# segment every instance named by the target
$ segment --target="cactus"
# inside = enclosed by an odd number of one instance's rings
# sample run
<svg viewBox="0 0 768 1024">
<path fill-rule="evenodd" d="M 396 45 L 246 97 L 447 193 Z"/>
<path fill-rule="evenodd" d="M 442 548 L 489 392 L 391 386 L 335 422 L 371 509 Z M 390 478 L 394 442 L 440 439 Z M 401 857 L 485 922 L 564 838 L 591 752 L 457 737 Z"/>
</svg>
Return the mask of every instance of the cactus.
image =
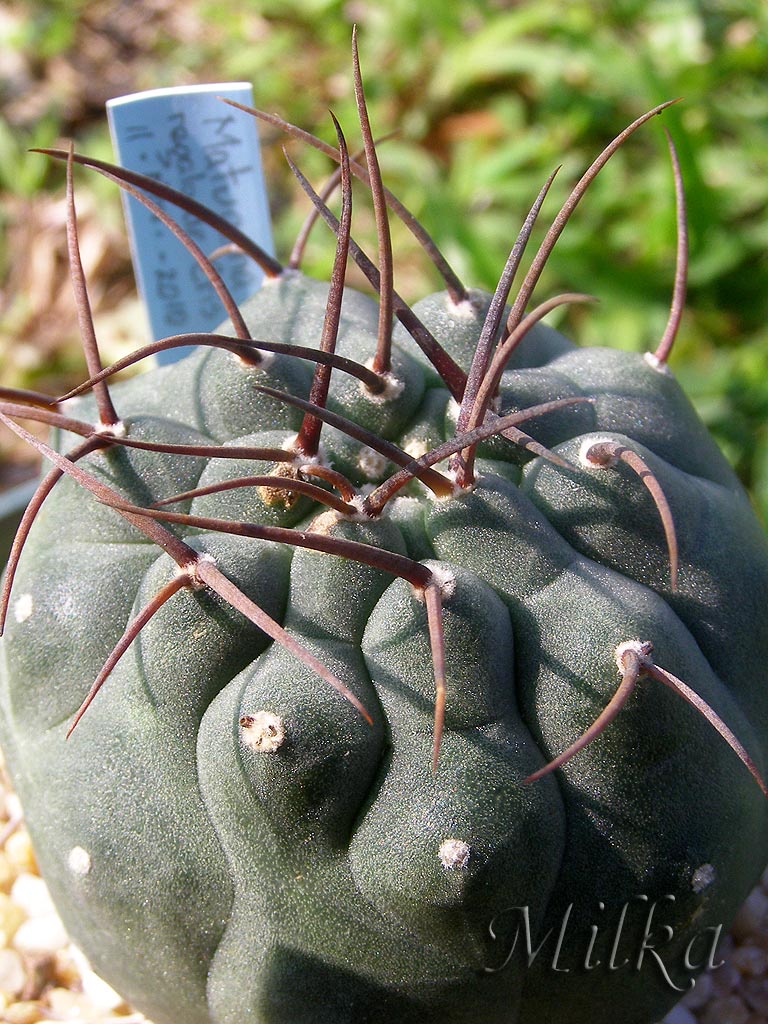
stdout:
<svg viewBox="0 0 768 1024">
<path fill-rule="evenodd" d="M 52 151 L 67 162 L 71 263 L 90 377 L 70 404 L 3 390 L 0 420 L 42 451 L 51 464 L 22 523 L 6 572 L 2 608 L 2 741 L 44 873 L 66 925 L 103 976 L 158 1024 L 526 1023 L 655 1022 L 717 961 L 717 940 L 768 860 L 764 770 L 768 706 L 761 673 L 768 657 L 768 547 L 747 498 L 667 367 L 685 292 L 684 195 L 672 142 L 680 228 L 678 268 L 668 329 L 653 356 L 575 345 L 540 320 L 557 305 L 589 298 L 562 294 L 526 313 L 537 278 L 573 210 L 611 153 L 664 106 L 637 119 L 594 161 L 554 220 L 510 308 L 507 299 L 551 178 L 533 205 L 493 296 L 465 288 L 421 228 L 382 186 L 357 59 L 354 74 L 367 162 L 352 160 L 338 124 L 338 150 L 300 133 L 336 158 L 343 201 L 339 218 L 293 169 L 338 240 L 331 284 L 306 278 L 296 255 L 285 269 L 217 217 L 167 187 L 78 154 Z M 164 340 L 102 370 L 78 252 L 72 174 L 74 162 L 90 165 L 151 205 L 194 252 L 194 243 L 151 197 L 210 220 L 266 269 L 268 283 L 238 310 L 206 255 L 196 252 L 230 317 L 216 332 Z M 404 218 L 444 274 L 447 289 L 409 307 L 394 290 L 386 208 Z M 351 238 L 352 174 L 370 186 L 379 236 L 378 267 Z M 112 372 L 156 350 L 184 344 L 197 349 L 180 362 L 110 386 Z M 370 279 L 376 299 L 344 286 L 350 254 Z M 51 447 L 18 425 L 25 417 L 51 425 Z"/>
</svg>

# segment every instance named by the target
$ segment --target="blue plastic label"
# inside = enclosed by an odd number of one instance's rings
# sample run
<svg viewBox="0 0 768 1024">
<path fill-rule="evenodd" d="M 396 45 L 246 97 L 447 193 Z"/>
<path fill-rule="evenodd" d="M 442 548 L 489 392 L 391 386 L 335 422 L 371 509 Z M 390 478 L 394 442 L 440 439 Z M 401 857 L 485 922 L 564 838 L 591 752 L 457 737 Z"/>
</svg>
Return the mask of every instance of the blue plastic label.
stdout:
<svg viewBox="0 0 768 1024">
<path fill-rule="evenodd" d="M 264 183 L 256 119 L 226 105 L 217 97 L 226 97 L 247 105 L 253 105 L 252 87 L 247 83 L 226 83 L 153 90 L 107 101 L 108 118 L 118 162 L 125 168 L 156 178 L 214 209 L 270 253 L 274 252 L 268 202 Z M 137 287 L 146 307 L 154 340 L 187 332 L 211 331 L 227 317 L 222 304 L 193 257 L 159 220 L 133 197 L 128 197 L 125 206 Z M 264 274 L 251 258 L 239 253 L 222 255 L 214 264 L 238 303 L 259 289 Z M 158 202 L 181 225 L 208 256 L 227 242 L 217 231 L 169 203 Z M 160 354 L 160 362 L 181 358 L 182 349 Z"/>
</svg>

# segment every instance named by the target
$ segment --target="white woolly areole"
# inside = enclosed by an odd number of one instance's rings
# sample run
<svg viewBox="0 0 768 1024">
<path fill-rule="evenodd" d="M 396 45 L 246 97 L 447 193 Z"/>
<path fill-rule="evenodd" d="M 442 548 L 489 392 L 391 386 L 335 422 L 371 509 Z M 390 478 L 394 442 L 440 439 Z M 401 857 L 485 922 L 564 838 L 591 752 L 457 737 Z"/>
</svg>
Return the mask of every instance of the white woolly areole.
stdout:
<svg viewBox="0 0 768 1024">
<path fill-rule="evenodd" d="M 409 506 L 412 508 L 415 506 L 421 506 L 421 501 L 416 497 L 409 495 L 398 495 L 389 503 L 392 510 Z"/>
<path fill-rule="evenodd" d="M 673 375 L 666 362 L 659 359 L 654 353 L 646 352 L 643 357 L 647 364 L 656 371 L 667 376 L 672 377 Z"/>
<path fill-rule="evenodd" d="M 275 276 L 265 276 L 261 288 L 272 286 L 282 281 L 300 277 L 302 273 L 298 268 L 286 266 Z"/>
<path fill-rule="evenodd" d="M 442 596 L 445 600 L 450 599 L 455 594 L 457 582 L 455 575 L 447 568 L 438 565 L 430 567 L 432 578 L 432 583 L 436 584 Z M 421 588 L 413 587 L 413 593 L 417 600 L 422 603 L 424 602 L 424 594 Z"/>
<path fill-rule="evenodd" d="M 318 451 L 315 455 L 307 456 L 301 454 L 295 451 L 295 445 L 298 439 L 298 433 L 289 435 L 281 444 L 280 447 L 294 456 L 292 464 L 296 466 L 306 465 L 327 467 L 329 466 L 322 443 L 318 444 Z"/>
<path fill-rule="evenodd" d="M 470 296 L 456 303 L 448 293 L 445 298 L 445 307 L 449 313 L 457 318 L 469 320 L 476 318 L 478 311 Z"/>
<path fill-rule="evenodd" d="M 691 879 L 691 887 L 694 893 L 699 894 L 706 890 L 715 882 L 717 875 L 715 867 L 710 863 L 706 863 L 699 866 L 694 872 Z"/>
<path fill-rule="evenodd" d="M 425 487 L 428 500 L 435 502 L 440 502 L 449 501 L 465 493 L 468 493 L 474 490 L 478 480 L 474 481 L 465 488 L 456 483 L 457 472 L 449 466 L 440 469 L 441 474 L 453 483 L 453 487 L 450 493 L 446 495 L 440 495 L 425 486 L 422 481 L 418 481 Z"/>
<path fill-rule="evenodd" d="M 261 371 L 268 369 L 275 360 L 277 353 L 256 349 L 260 358 L 259 363 L 254 369 Z"/>
<path fill-rule="evenodd" d="M 373 489 L 370 485 L 365 485 L 363 492 L 353 496 L 348 503 L 357 510 L 357 515 L 340 515 L 340 518 L 355 522 L 361 522 L 370 523 L 372 518 L 371 516 L 367 514 L 364 508 L 364 502 L 367 496 L 366 491 L 369 495 Z"/>
<path fill-rule="evenodd" d="M 623 673 L 625 669 L 623 659 L 626 653 L 631 652 L 635 653 L 641 661 L 649 661 L 653 650 L 653 642 L 634 639 L 622 643 L 617 646 L 615 652 L 615 659 L 620 673 Z"/>
<path fill-rule="evenodd" d="M 467 866 L 471 853 L 471 848 L 465 841 L 454 838 L 443 839 L 438 852 L 438 856 L 443 867 L 447 870 L 458 870 Z"/>
<path fill-rule="evenodd" d="M 404 451 L 414 459 L 420 458 L 431 450 L 427 442 L 421 439 L 414 439 L 405 446 Z"/>
<path fill-rule="evenodd" d="M 75 874 L 81 876 L 85 876 L 90 872 L 92 865 L 92 860 L 90 855 L 87 850 L 80 846 L 75 846 L 70 850 L 67 861 L 69 869 Z"/>
<path fill-rule="evenodd" d="M 372 392 L 363 381 L 359 382 L 360 390 L 369 401 L 380 405 L 398 398 L 402 393 L 405 387 L 405 383 L 390 372 L 380 373 L 379 376 L 383 382 L 383 389 L 379 392 Z M 365 364 L 366 368 L 372 370 L 374 369 L 374 359 L 368 359 Z"/>
<path fill-rule="evenodd" d="M 382 454 L 367 446 L 363 446 L 359 452 L 357 461 L 358 467 L 363 475 L 369 479 L 377 479 L 382 475 L 386 467 L 388 460 Z"/>
<path fill-rule="evenodd" d="M 94 433 L 99 435 L 108 436 L 113 436 L 119 438 L 127 436 L 127 429 L 123 420 L 113 424 L 107 424 L 101 423 L 94 428 Z"/>
<path fill-rule="evenodd" d="M 593 437 L 584 439 L 580 446 L 578 458 L 580 462 L 584 467 L 594 469 L 600 469 L 609 468 L 613 463 L 606 464 L 592 461 L 589 456 L 589 451 L 596 446 L 602 444 L 616 444 L 615 439 L 607 437 Z"/>
<path fill-rule="evenodd" d="M 275 358 L 275 353 L 254 348 L 253 350 L 258 359 L 258 364 L 250 362 L 239 354 L 234 352 L 230 352 L 231 357 L 244 368 L 248 370 L 259 371 L 263 371 L 269 368 Z M 248 344 L 245 340 L 243 344 Z"/>
<path fill-rule="evenodd" d="M 241 737 L 246 746 L 259 753 L 275 753 L 285 741 L 285 727 L 282 718 L 276 714 L 268 711 L 263 710 L 251 715 L 245 715 L 240 720 Z"/>
<path fill-rule="evenodd" d="M 201 588 L 205 586 L 204 582 L 200 578 L 197 569 L 199 562 L 206 562 L 213 565 L 217 565 L 215 559 L 209 553 L 201 553 L 196 559 L 185 564 L 177 567 L 175 576 L 186 575 L 190 575 L 192 587 Z"/>
<path fill-rule="evenodd" d="M 434 580 L 437 584 L 444 598 L 449 598 L 453 596 L 456 590 L 456 577 L 449 569 L 438 566 L 431 569 Z"/>
<path fill-rule="evenodd" d="M 31 594 L 24 594 L 17 599 L 14 605 L 14 618 L 17 623 L 22 623 L 30 617 L 33 611 L 33 599 Z"/>
</svg>

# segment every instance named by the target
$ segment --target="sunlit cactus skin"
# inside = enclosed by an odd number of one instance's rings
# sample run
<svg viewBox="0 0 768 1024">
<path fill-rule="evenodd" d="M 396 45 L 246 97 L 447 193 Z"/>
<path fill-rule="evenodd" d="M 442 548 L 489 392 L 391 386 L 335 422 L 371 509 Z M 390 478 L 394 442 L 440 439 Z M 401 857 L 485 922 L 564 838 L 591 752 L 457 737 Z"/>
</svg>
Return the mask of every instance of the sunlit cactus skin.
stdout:
<svg viewBox="0 0 768 1024">
<path fill-rule="evenodd" d="M 96 449 L 69 463 L 35 518 L 15 572 L 0 655 L 3 745 L 41 865 L 66 926 L 106 979 L 157 1024 L 385 1024 L 654 1023 L 686 992 L 768 859 L 766 798 L 768 545 L 739 484 L 661 357 L 575 346 L 552 328 L 536 323 L 507 364 L 492 411 L 497 416 L 569 398 L 522 426 L 546 452 L 490 435 L 479 443 L 471 480 L 463 480 L 460 460 L 434 465 L 433 492 L 415 479 L 377 507 L 375 489 L 398 470 L 394 448 L 378 453 L 338 423 L 324 423 L 316 451 L 296 451 L 310 413 L 267 389 L 308 401 L 319 376 L 312 362 L 277 352 L 245 359 L 213 346 L 109 389 L 120 422 L 107 428 L 92 396 L 50 413 L 60 453 L 74 450 L 73 417 Z M 459 369 L 448 382 L 399 325 L 379 395 L 336 367 L 320 406 L 418 458 L 454 436 L 464 410 L 454 391 L 470 372 L 492 296 L 441 292 L 419 301 L 412 310 Z M 292 268 L 274 276 L 241 310 L 252 339 L 316 348 L 333 320 L 334 353 L 368 365 L 380 334 L 378 301 L 346 287 L 339 319 L 329 287 Z M 547 767 L 590 729 L 622 685 L 629 694 L 609 725 L 554 770 Z M 148 612 L 72 732 L 73 719 L 130 621 Z M 251 601 L 300 644 L 302 655 L 257 626 Z M 288 452 L 287 458 L 211 457 L 210 445 Z M 246 476 L 274 478 L 276 484 L 209 490 Z M 323 487 L 337 505 L 324 506 L 292 480 Z M 318 676 L 305 654 L 348 690 L 347 697 Z M 6 426 L 23 417 L 9 397 L 0 406 Z M 165 451 L 127 447 L 122 440 L 159 442 Z M 215 334 L 244 339 L 230 320 Z M 686 686 L 698 696 L 698 710 L 680 696 Z M 351 541 L 375 553 L 368 564 Z"/>
</svg>

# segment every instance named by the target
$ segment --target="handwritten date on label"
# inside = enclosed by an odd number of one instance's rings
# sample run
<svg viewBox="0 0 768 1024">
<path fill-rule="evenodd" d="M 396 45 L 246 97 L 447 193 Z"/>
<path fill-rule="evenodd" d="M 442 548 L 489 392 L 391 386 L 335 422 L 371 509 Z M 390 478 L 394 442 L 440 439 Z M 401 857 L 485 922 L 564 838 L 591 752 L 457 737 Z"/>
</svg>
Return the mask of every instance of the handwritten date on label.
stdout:
<svg viewBox="0 0 768 1024">
<path fill-rule="evenodd" d="M 157 90 L 109 101 L 108 110 L 114 143 L 122 165 L 167 183 L 215 210 L 272 253 L 273 244 L 255 120 L 222 104 L 221 96 L 252 106 L 251 86 L 237 83 Z M 136 200 L 129 198 L 126 204 L 137 282 L 149 315 L 151 330 L 155 339 L 185 332 L 214 329 L 224 317 L 222 304 L 196 261 L 162 224 Z M 241 302 L 261 286 L 263 272 L 247 257 L 238 253 L 226 253 L 215 264 L 236 300 Z M 208 256 L 226 243 L 221 235 L 191 215 L 160 202 Z"/>
</svg>

